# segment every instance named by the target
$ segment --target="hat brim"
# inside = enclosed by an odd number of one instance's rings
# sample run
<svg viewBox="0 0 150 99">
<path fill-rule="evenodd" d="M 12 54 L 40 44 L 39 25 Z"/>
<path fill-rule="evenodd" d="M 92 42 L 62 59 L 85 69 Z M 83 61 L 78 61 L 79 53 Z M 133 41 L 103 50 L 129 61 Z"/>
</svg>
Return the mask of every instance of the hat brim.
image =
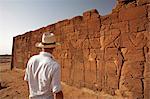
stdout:
<svg viewBox="0 0 150 99">
<path fill-rule="evenodd" d="M 58 42 L 54 44 L 44 45 L 40 42 L 39 42 L 35 44 L 36 47 L 41 48 L 54 48 L 59 45 L 61 44 L 59 43 Z"/>
</svg>

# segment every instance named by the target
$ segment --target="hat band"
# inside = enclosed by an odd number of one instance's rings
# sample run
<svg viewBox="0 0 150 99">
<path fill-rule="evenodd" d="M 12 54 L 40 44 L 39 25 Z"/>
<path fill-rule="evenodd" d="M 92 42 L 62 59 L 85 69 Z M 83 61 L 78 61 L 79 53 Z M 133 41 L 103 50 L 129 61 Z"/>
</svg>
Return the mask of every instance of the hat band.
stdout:
<svg viewBox="0 0 150 99">
<path fill-rule="evenodd" d="M 43 45 L 55 45 L 56 43 L 57 42 L 51 43 L 44 43 L 42 42 Z"/>
</svg>

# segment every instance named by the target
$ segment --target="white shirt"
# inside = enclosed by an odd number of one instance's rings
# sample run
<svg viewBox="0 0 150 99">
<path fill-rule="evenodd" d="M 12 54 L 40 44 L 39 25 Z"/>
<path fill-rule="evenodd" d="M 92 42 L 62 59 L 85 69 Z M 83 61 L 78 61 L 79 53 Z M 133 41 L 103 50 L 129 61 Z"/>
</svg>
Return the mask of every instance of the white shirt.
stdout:
<svg viewBox="0 0 150 99">
<path fill-rule="evenodd" d="M 61 90 L 60 75 L 60 65 L 51 57 L 53 57 L 50 53 L 44 52 L 40 52 L 40 54 L 38 55 L 32 56 L 29 60 L 27 64 L 26 72 L 25 75 L 24 80 L 28 81 L 29 86 L 29 90 L 30 94 L 29 97 L 32 99 L 53 99 L 53 93 L 56 93 L 60 91 Z"/>
</svg>

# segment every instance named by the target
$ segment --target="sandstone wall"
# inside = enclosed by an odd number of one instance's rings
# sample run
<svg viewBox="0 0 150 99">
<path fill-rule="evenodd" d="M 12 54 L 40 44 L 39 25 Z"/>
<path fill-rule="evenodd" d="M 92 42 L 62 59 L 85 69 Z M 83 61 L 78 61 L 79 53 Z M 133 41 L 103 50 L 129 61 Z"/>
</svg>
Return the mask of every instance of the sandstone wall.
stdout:
<svg viewBox="0 0 150 99">
<path fill-rule="evenodd" d="M 61 65 L 62 77 L 62 81 L 70 85 L 78 87 L 84 87 L 100 92 L 104 92 L 108 94 L 115 95 L 120 95 L 125 98 L 134 99 L 150 99 L 150 36 L 150 2 L 147 0 L 117 0 L 118 3 L 115 9 L 113 9 L 111 14 L 104 16 L 99 15 L 99 13 L 94 9 L 83 13 L 83 16 L 78 16 L 71 19 L 67 19 L 51 25 L 41 28 L 37 30 L 28 32 L 22 35 L 14 37 L 13 44 L 13 52 L 12 67 L 24 69 L 26 66 L 27 60 L 33 55 L 39 53 L 40 49 L 38 49 L 34 46 L 36 42 L 41 40 L 42 33 L 47 31 L 55 33 L 57 37 L 57 41 L 63 43 L 54 50 L 54 55 Z"/>
</svg>

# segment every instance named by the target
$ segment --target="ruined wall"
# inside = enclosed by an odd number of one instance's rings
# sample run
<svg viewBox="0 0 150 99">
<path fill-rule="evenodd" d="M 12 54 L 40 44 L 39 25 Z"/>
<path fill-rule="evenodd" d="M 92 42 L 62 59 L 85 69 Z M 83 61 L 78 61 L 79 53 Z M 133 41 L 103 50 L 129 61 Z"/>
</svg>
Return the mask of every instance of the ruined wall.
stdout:
<svg viewBox="0 0 150 99">
<path fill-rule="evenodd" d="M 149 0 L 117 0 L 118 3 L 115 9 L 113 9 L 111 14 L 104 16 L 99 15 L 99 13 L 94 9 L 83 13 L 83 16 L 78 16 L 71 19 L 67 19 L 51 25 L 41 28 L 37 30 L 28 32 L 22 35 L 14 37 L 13 46 L 13 52 L 12 67 L 20 68 L 25 69 L 27 61 L 33 54 L 38 54 L 40 50 L 34 46 L 36 42 L 41 40 L 42 33 L 47 31 L 55 33 L 57 40 L 63 44 L 57 47 L 54 51 L 54 55 L 61 65 L 62 77 L 62 81 L 70 85 L 78 87 L 85 87 L 96 91 L 103 92 L 113 95 L 120 95 L 124 97 L 138 99 L 150 99 L 150 36 L 150 5 Z"/>
</svg>

